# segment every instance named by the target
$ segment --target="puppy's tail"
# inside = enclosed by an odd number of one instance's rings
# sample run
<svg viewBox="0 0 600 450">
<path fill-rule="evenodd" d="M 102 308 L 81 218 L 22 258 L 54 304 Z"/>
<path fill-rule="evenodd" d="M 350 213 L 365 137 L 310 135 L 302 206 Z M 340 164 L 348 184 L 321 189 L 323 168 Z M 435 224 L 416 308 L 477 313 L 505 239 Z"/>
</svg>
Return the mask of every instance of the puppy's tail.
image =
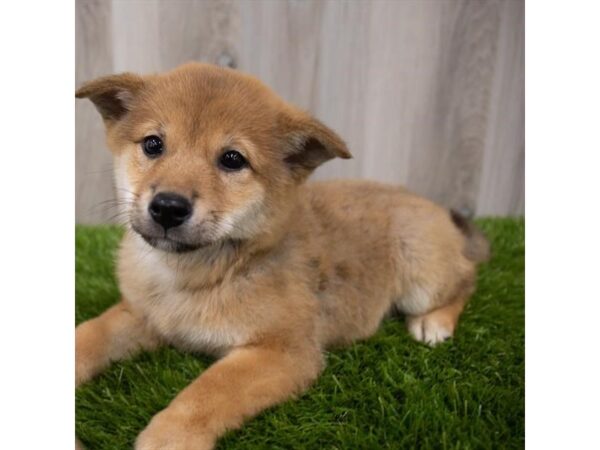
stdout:
<svg viewBox="0 0 600 450">
<path fill-rule="evenodd" d="M 464 253 L 467 258 L 476 263 L 480 263 L 488 261 L 491 255 L 490 243 L 483 233 L 475 225 L 469 218 L 452 209 L 450 211 L 450 216 L 453 222 L 466 238 L 466 243 Z"/>
</svg>

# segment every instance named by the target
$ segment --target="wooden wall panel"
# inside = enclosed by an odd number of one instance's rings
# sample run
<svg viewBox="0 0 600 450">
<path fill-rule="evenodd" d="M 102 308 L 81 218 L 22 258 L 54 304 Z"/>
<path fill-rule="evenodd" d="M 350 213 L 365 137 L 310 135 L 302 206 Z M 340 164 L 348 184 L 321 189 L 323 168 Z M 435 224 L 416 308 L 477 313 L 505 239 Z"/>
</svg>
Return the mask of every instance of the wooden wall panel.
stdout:
<svg viewBox="0 0 600 450">
<path fill-rule="evenodd" d="M 441 203 L 480 214 L 522 214 L 524 189 L 523 62 L 524 13 L 522 0 L 375 0 L 367 1 L 311 0 L 302 1 L 242 0 L 205 1 L 183 0 L 114 0 L 110 2 L 77 1 L 78 81 L 113 71 L 153 72 L 167 70 L 192 59 L 236 67 L 257 76 L 288 100 L 310 111 L 338 132 L 347 141 L 355 158 L 349 161 L 333 161 L 318 169 L 313 178 L 360 177 L 402 184 Z M 109 217 L 101 212 L 87 216 L 83 213 L 109 193 L 111 180 L 108 172 L 93 178 L 79 176 L 85 168 L 106 164 L 109 157 L 95 154 L 103 144 L 86 145 L 91 139 L 98 140 L 99 117 L 89 114 L 90 106 L 78 107 L 78 194 L 77 217 L 79 222 L 99 222 Z"/>
<path fill-rule="evenodd" d="M 199 60 L 227 65 L 235 56 L 235 50 L 233 44 L 239 26 L 237 22 L 237 9 L 232 1 L 214 1 L 160 0 L 159 14 L 161 18 L 159 47 L 162 67 L 172 68 L 189 61 Z"/>
<path fill-rule="evenodd" d="M 159 4 L 157 0 L 112 0 L 112 24 L 111 31 L 113 42 L 114 72 L 121 72 L 127 71 L 144 73 L 161 71 L 163 66 L 160 56 L 160 49 L 162 25 L 164 20 L 159 13 Z"/>
<path fill-rule="evenodd" d="M 499 25 L 499 2 L 491 0 L 473 2 L 469 0 L 459 1 L 444 1 L 439 8 L 439 37 L 436 65 L 433 71 L 435 78 L 433 91 L 427 99 L 428 103 L 420 126 L 415 129 L 415 139 L 411 153 L 410 170 L 407 184 L 413 189 L 443 204 L 467 211 L 475 211 L 478 186 L 487 127 Z"/>
<path fill-rule="evenodd" d="M 335 176 L 358 177 L 360 173 L 363 154 L 361 150 L 364 131 L 357 125 L 364 121 L 365 112 L 361 106 L 365 103 L 367 66 L 363 59 L 368 53 L 368 24 L 369 2 L 312 1 L 304 2 L 241 2 L 242 32 L 240 39 L 240 68 L 257 76 L 288 100 L 311 112 L 339 133 L 348 143 L 354 154 L 353 160 L 332 161 L 318 170 L 315 178 L 325 178 Z"/>
<path fill-rule="evenodd" d="M 478 197 L 478 213 L 482 215 L 509 214 L 520 215 L 524 214 L 524 194 L 525 186 L 524 171 L 525 137 L 524 67 L 525 63 L 524 44 L 525 33 L 524 20 L 524 4 L 519 1 L 507 1 L 502 4 L 502 19 L 498 47 L 498 52 L 490 106 L 490 113 Z"/>
<path fill-rule="evenodd" d="M 85 101 L 76 101 L 76 220 L 81 223 L 100 223 L 106 221 L 116 212 L 109 207 L 106 201 L 114 198 L 112 183 L 112 161 L 105 145 L 104 129 L 101 119 L 91 102 Z M 113 71 L 111 20 L 112 14 L 111 3 L 101 0 L 86 0 L 76 2 L 76 82 L 78 86 L 85 81 Z"/>
</svg>

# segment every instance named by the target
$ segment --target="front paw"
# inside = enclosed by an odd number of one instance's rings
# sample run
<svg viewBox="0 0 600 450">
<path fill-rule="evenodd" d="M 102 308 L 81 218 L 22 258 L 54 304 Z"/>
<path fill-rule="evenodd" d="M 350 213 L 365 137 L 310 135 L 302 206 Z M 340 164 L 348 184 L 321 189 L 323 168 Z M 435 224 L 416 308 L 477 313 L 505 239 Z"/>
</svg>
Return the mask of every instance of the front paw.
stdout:
<svg viewBox="0 0 600 450">
<path fill-rule="evenodd" d="M 215 438 L 204 430 L 195 422 L 194 418 L 187 414 L 175 411 L 173 408 L 167 408 L 156 415 L 138 437 L 135 444 L 135 450 L 210 450 L 214 448 Z"/>
</svg>

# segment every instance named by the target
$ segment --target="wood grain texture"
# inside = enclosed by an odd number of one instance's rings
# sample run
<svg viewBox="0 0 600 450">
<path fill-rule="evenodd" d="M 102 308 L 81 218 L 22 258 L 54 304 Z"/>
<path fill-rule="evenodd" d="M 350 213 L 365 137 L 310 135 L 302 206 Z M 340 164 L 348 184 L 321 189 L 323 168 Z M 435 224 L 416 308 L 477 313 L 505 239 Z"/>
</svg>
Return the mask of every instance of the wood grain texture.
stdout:
<svg viewBox="0 0 600 450">
<path fill-rule="evenodd" d="M 524 40 L 525 36 L 524 17 L 524 4 L 519 1 L 507 1 L 502 3 L 502 17 L 495 74 L 492 90 L 492 99 L 490 103 L 490 113 L 482 165 L 481 180 L 478 193 L 478 213 L 482 215 L 495 215 L 505 211 L 517 215 L 523 215 L 525 210 L 524 197 L 525 184 L 524 171 L 525 147 L 525 107 L 524 84 L 525 63 Z"/>
<path fill-rule="evenodd" d="M 243 1 L 145 0 L 77 1 L 77 82 L 112 71 L 156 72 L 169 69 L 192 59 L 235 67 L 256 75 L 288 100 L 309 111 L 333 128 L 347 141 L 355 158 L 349 161 L 333 161 L 318 169 L 313 178 L 361 177 L 402 184 L 445 205 L 487 215 L 521 215 L 524 210 L 524 105 L 524 13 L 523 0 L 388 0 L 354 1 L 331 0 Z M 103 145 L 100 119 L 89 112 L 91 107 L 78 106 L 77 132 L 78 182 L 77 221 L 98 223 L 107 220 L 108 213 L 83 214 L 110 191 L 111 178 L 108 172 L 94 178 L 80 174 L 107 163 L 109 157 L 96 154 Z"/>
<path fill-rule="evenodd" d="M 76 101 L 76 220 L 80 223 L 101 223 L 110 219 L 117 212 L 105 202 L 114 198 L 112 183 L 112 160 L 106 147 L 104 129 L 101 119 L 91 102 Z M 102 0 L 77 0 L 76 5 L 76 81 L 77 85 L 96 77 L 113 71 L 113 60 L 111 30 L 112 4 Z"/>
<path fill-rule="evenodd" d="M 434 85 L 421 125 L 416 131 L 414 146 L 415 151 L 411 153 L 410 170 L 407 184 L 416 191 L 448 206 L 467 211 L 474 211 L 487 126 L 499 26 L 499 2 L 491 0 L 473 2 L 469 0 L 461 1 L 444 1 L 437 10 L 440 36 L 437 47 L 438 53 L 434 70 Z"/>
</svg>

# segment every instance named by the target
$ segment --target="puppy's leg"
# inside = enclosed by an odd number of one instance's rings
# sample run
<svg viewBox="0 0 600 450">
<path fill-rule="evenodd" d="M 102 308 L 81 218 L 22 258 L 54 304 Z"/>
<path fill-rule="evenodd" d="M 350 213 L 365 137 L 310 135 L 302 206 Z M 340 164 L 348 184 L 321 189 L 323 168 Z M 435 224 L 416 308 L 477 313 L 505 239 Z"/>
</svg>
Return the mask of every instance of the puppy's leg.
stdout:
<svg viewBox="0 0 600 450">
<path fill-rule="evenodd" d="M 448 339 L 453 336 L 458 320 L 466 302 L 467 298 L 460 297 L 449 304 L 422 315 L 414 316 L 407 316 L 406 320 L 408 329 L 410 333 L 416 340 L 427 344 L 433 346 Z"/>
<path fill-rule="evenodd" d="M 156 415 L 138 438 L 135 446 L 136 450 L 183 449 L 205 450 L 213 448 L 217 438 L 227 430 L 240 427 L 244 420 L 257 414 L 268 407 L 281 402 L 306 389 L 318 375 L 322 367 L 321 353 L 317 350 L 299 350 L 281 349 L 254 346 L 237 349 L 209 368 L 193 383 L 179 394 L 166 409 Z"/>
<path fill-rule="evenodd" d="M 109 365 L 111 361 L 120 360 L 142 349 L 152 349 L 158 346 L 159 340 L 148 328 L 143 320 L 130 311 L 125 303 L 121 302 L 115 305 L 98 317 L 80 324 L 76 329 L 76 382 L 77 386 L 87 381 Z"/>
<path fill-rule="evenodd" d="M 472 274 L 467 276 L 457 285 L 452 294 L 447 296 L 447 300 L 439 306 L 424 314 L 416 315 L 407 315 L 406 320 L 408 329 L 411 335 L 418 341 L 426 343 L 433 346 L 450 338 L 453 336 L 459 317 L 463 310 L 469 298 L 475 289 L 474 277 Z"/>
</svg>

